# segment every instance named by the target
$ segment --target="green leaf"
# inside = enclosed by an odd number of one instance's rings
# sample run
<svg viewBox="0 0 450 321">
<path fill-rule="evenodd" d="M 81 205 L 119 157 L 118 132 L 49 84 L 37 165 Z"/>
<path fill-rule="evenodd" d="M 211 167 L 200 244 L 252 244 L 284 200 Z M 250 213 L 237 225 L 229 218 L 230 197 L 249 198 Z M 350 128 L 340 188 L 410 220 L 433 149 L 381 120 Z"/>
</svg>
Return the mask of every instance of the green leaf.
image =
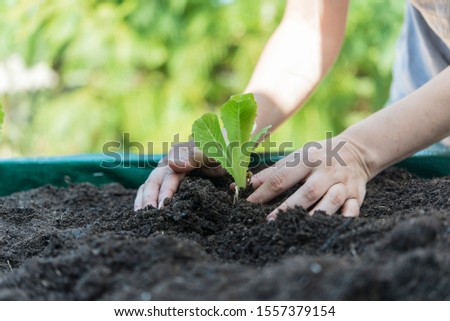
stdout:
<svg viewBox="0 0 450 321">
<path fill-rule="evenodd" d="M 194 140 L 196 144 L 208 158 L 212 158 L 219 162 L 233 177 L 237 187 L 236 191 L 238 195 L 239 188 L 245 188 L 247 184 L 247 172 L 250 161 L 250 155 L 261 136 L 267 133 L 271 126 L 268 126 L 259 131 L 252 139 L 250 137 L 256 116 L 257 106 L 252 94 L 233 95 L 221 108 L 220 113 L 227 135 L 227 139 L 225 139 L 221 130 L 218 118 L 214 113 L 207 113 L 194 122 L 192 129 Z"/>
<path fill-rule="evenodd" d="M 231 164 L 231 159 L 228 155 L 227 150 L 227 146 L 220 127 L 218 116 L 213 113 L 207 113 L 194 122 L 192 128 L 193 137 L 197 147 L 200 148 L 207 157 L 212 158 L 219 162 L 224 169 L 226 169 L 234 177 L 234 173 Z"/>
<path fill-rule="evenodd" d="M 263 128 L 251 138 L 250 142 L 251 144 L 251 148 L 252 150 L 256 148 L 257 143 L 260 139 L 262 136 L 266 135 L 272 126 L 273 125 L 269 125 Z"/>
<path fill-rule="evenodd" d="M 220 109 L 221 118 L 227 133 L 227 137 L 229 142 L 227 148 L 228 153 L 231 154 L 231 164 L 233 169 L 235 182 L 238 187 L 245 188 L 247 183 L 246 174 L 250 160 L 250 153 L 244 144 L 249 141 L 257 111 L 257 106 L 252 94 L 233 95 Z"/>
</svg>

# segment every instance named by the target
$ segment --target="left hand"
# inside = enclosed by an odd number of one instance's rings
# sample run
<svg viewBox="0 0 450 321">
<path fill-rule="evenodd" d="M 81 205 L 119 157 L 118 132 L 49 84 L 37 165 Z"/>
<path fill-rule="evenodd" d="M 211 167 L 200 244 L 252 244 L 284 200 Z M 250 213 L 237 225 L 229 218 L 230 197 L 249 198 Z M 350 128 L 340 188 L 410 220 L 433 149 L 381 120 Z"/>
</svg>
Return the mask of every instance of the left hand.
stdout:
<svg viewBox="0 0 450 321">
<path fill-rule="evenodd" d="M 365 195 L 366 185 L 371 176 L 367 161 L 361 148 L 347 139 L 337 137 L 320 142 L 315 142 L 313 147 L 304 147 L 289 155 L 270 167 L 258 173 L 252 177 L 251 182 L 255 191 L 246 199 L 251 202 L 266 203 L 302 181 L 301 187 L 277 208 L 267 216 L 267 220 L 275 220 L 280 211 L 297 206 L 309 209 L 310 214 L 320 210 L 332 215 L 341 209 L 343 216 L 354 217 L 358 216 Z"/>
</svg>

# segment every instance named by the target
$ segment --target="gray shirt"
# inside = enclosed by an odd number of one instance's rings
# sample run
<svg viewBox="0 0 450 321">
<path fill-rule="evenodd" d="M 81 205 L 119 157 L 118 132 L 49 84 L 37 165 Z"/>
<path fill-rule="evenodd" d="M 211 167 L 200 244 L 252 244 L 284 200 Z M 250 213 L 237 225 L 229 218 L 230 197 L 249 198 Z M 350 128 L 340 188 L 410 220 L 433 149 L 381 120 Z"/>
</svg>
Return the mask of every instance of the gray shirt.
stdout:
<svg viewBox="0 0 450 321">
<path fill-rule="evenodd" d="M 393 78 L 388 105 L 404 97 L 427 82 L 450 65 L 450 0 L 412 0 L 407 2 L 405 18 L 397 48 L 396 60 L 393 70 Z"/>
<path fill-rule="evenodd" d="M 450 0 L 411 0 L 411 2 L 414 6 L 422 15 L 429 26 L 448 47 L 450 47 Z"/>
</svg>

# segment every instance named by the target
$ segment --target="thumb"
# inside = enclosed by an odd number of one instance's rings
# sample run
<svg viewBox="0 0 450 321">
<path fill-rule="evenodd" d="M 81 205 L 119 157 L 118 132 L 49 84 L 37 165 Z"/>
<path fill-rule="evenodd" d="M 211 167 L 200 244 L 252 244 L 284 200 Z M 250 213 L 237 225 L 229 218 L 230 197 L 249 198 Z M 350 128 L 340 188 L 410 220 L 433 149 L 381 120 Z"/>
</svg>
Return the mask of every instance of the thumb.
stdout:
<svg viewBox="0 0 450 321">
<path fill-rule="evenodd" d="M 202 152 L 191 142 L 175 145 L 170 151 L 168 157 L 168 164 L 171 169 L 176 172 L 180 173 L 184 173 L 192 171 L 193 169 L 201 167 L 204 157 Z"/>
</svg>

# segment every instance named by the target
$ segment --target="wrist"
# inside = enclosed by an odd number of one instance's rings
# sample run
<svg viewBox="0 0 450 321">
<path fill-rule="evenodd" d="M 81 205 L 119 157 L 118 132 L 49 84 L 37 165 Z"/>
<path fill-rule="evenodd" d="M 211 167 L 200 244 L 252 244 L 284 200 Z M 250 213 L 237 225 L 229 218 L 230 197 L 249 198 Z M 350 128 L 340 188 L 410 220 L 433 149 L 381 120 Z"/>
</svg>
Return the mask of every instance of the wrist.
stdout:
<svg viewBox="0 0 450 321">
<path fill-rule="evenodd" d="M 346 151 L 348 152 L 353 164 L 348 164 L 351 166 L 357 166 L 361 169 L 362 174 L 367 181 L 371 180 L 375 176 L 384 169 L 380 164 L 377 158 L 377 153 L 372 150 L 369 145 L 360 140 L 357 135 L 348 130 L 347 130 L 335 137 L 338 139 L 345 142 Z"/>
</svg>

